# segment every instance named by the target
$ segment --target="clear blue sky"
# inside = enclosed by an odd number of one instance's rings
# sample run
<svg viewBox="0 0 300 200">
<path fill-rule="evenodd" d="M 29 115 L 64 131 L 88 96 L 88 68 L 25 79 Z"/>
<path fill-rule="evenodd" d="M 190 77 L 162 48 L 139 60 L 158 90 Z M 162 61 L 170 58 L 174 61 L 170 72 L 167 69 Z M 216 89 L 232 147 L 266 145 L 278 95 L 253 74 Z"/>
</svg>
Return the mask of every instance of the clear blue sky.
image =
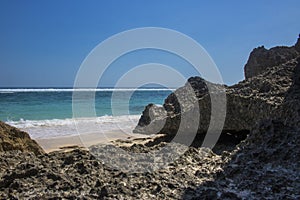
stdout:
<svg viewBox="0 0 300 200">
<path fill-rule="evenodd" d="M 171 1 L 153 0 L 149 1 L 135 0 L 80 1 L 70 0 L 30 1 L 0 0 L 0 87 L 65 87 L 72 86 L 74 79 L 82 61 L 93 48 L 102 41 L 112 35 L 128 29 L 151 26 L 170 28 L 181 32 L 193 38 L 205 48 L 215 61 L 226 84 L 232 84 L 243 79 L 243 67 L 251 50 L 256 47 L 262 45 L 269 47 L 277 45 L 292 45 L 296 42 L 300 29 L 300 0 L 238 1 Z M 108 86 L 113 85 L 118 76 L 118 67 L 107 74 L 102 86 Z M 193 75 L 193 71 L 185 70 L 183 63 L 182 68 L 186 76 Z M 153 61 L 153 58 L 144 58 L 144 62 Z M 129 55 L 130 58 L 133 64 L 135 57 Z M 127 63 L 123 62 L 119 67 Z M 137 54 L 136 58 L 142 56 Z"/>
</svg>

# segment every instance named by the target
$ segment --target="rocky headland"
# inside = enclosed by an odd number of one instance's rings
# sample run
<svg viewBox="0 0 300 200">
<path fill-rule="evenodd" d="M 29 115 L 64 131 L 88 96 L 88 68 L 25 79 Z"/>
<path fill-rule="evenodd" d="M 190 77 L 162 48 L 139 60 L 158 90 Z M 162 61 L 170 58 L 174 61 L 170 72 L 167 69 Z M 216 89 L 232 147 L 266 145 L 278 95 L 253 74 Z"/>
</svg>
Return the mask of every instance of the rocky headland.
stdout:
<svg viewBox="0 0 300 200">
<path fill-rule="evenodd" d="M 170 95 L 165 101 L 163 107 L 158 107 L 153 104 L 147 105 L 134 132 L 146 134 L 159 134 L 156 138 L 142 139 L 130 141 L 116 141 L 115 145 L 129 152 L 151 152 L 169 143 L 176 134 L 182 117 L 195 110 L 195 106 L 199 106 L 201 118 L 194 118 L 200 121 L 195 140 L 185 153 L 173 162 L 157 170 L 140 173 L 127 173 L 108 166 L 88 151 L 83 149 L 76 149 L 72 151 L 58 151 L 46 154 L 37 145 L 27 134 L 0 122 L 0 134 L 1 138 L 0 149 L 0 198 L 5 199 L 300 199 L 300 93 L 300 39 L 291 47 L 275 47 L 268 50 L 261 46 L 253 50 L 245 67 L 245 80 L 231 86 L 220 85 L 208 82 L 199 77 L 193 77 L 189 79 L 187 84 Z M 227 103 L 226 116 L 223 129 L 217 145 L 212 149 L 201 146 L 210 122 L 211 104 L 209 92 L 217 93 L 221 90 L 225 91 Z M 123 163 L 132 164 L 129 159 L 123 158 Z M 112 152 L 110 160 L 119 159 Z M 194 94 L 190 95 L 189 86 L 193 88 Z M 180 145 L 176 146 L 174 151 L 180 151 Z M 92 147 L 90 151 L 97 149 L 97 145 Z M 181 96 L 180 105 L 177 97 Z M 185 132 L 189 133 L 188 124 Z M 110 149 L 109 145 L 102 148 Z"/>
</svg>

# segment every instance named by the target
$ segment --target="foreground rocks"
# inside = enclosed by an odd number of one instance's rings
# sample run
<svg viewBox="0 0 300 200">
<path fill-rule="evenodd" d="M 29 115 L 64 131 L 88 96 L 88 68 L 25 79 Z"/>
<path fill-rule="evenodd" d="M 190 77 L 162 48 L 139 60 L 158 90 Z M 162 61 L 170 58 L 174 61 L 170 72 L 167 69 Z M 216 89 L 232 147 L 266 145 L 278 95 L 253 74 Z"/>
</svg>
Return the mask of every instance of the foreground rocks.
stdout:
<svg viewBox="0 0 300 200">
<path fill-rule="evenodd" d="M 32 152 L 36 154 L 36 155 L 43 154 L 44 152 L 42 148 L 33 140 L 30 137 L 27 133 L 9 125 L 4 123 L 0 121 L 0 152 L 6 151 L 17 150 L 23 151 L 26 152 Z"/>
<path fill-rule="evenodd" d="M 23 199 L 43 199 L 58 198 L 63 197 L 69 199 L 152 199 L 156 198 L 163 199 L 180 199 L 186 189 L 190 187 L 194 188 L 201 183 L 212 179 L 214 173 L 220 170 L 222 160 L 220 156 L 216 155 L 209 149 L 198 149 L 192 148 L 183 155 L 183 157 L 171 165 L 163 169 L 154 172 L 134 173 L 129 174 L 119 171 L 107 166 L 99 160 L 94 158 L 89 152 L 78 149 L 70 152 L 57 152 L 37 157 L 29 153 L 14 152 L 2 154 L 0 163 L 10 162 L 10 166 L 1 166 L 0 197 L 4 199 L 12 198 Z M 148 150 L 144 145 L 143 149 L 134 147 L 134 150 Z M 126 164 L 131 165 L 131 163 Z"/>
<path fill-rule="evenodd" d="M 299 131 L 293 127 L 289 127 L 284 125 L 283 121 L 277 120 L 266 120 L 254 127 L 250 136 L 244 141 L 232 152 L 226 158 L 223 162 L 222 169 L 214 175 L 214 181 L 210 181 L 202 183 L 195 189 L 187 190 L 184 195 L 184 199 L 209 197 L 207 199 L 295 199 L 299 199 L 300 195 L 299 191 L 300 187 L 300 164 L 299 160 L 300 152 L 300 143 Z"/>
<path fill-rule="evenodd" d="M 231 152 L 224 152 L 220 155 L 213 153 L 210 149 L 190 147 L 180 158 L 158 170 L 140 173 L 128 173 L 120 171 L 96 158 L 87 151 L 78 149 L 68 152 L 54 152 L 38 156 L 31 153 L 26 153 L 18 151 L 5 152 L 0 154 L 0 198 L 5 199 L 57 199 L 61 198 L 72 199 L 206 199 L 300 199 L 300 164 L 299 160 L 300 152 L 300 143 L 298 131 L 279 120 L 266 120 L 254 127 L 251 135 Z M 123 149 L 130 152 L 143 153 L 150 152 L 166 144 L 162 143 L 155 145 L 145 145 L 126 144 Z M 110 159 L 114 161 L 120 159 L 119 155 L 109 154 Z M 131 167 L 135 167 L 131 161 L 126 159 L 121 161 Z M 111 146 L 98 147 L 109 151 Z"/>
</svg>

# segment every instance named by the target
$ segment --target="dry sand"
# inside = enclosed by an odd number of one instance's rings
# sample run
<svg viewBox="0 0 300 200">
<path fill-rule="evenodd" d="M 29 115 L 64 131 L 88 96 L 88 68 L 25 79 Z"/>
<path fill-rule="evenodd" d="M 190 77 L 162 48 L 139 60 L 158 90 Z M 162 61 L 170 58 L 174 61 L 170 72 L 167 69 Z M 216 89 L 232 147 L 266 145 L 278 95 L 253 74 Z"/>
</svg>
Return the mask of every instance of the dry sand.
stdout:
<svg viewBox="0 0 300 200">
<path fill-rule="evenodd" d="M 105 135 L 101 133 L 88 133 L 80 135 L 74 135 L 70 136 L 58 137 L 43 139 L 35 139 L 44 150 L 48 153 L 54 151 L 63 150 L 67 150 L 72 149 L 76 147 L 88 148 L 89 146 L 99 144 L 111 144 L 115 141 L 119 139 L 124 140 L 132 140 L 142 138 L 148 138 L 149 136 L 150 135 L 132 134 L 126 134 L 122 132 L 111 132 L 109 133 L 105 133 Z"/>
</svg>

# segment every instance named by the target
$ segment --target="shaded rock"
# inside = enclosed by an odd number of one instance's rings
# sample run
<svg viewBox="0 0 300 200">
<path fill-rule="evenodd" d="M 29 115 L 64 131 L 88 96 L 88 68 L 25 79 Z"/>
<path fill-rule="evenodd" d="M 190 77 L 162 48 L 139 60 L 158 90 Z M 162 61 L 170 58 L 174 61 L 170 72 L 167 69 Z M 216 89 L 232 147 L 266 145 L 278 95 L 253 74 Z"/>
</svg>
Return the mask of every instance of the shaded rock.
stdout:
<svg viewBox="0 0 300 200">
<path fill-rule="evenodd" d="M 106 186 L 102 187 L 100 191 L 99 196 L 101 198 L 108 196 L 108 192 L 106 187 L 104 187 Z"/>
<path fill-rule="evenodd" d="M 270 119 L 268 120 L 262 120 L 253 127 L 248 137 L 236 147 L 236 149 L 228 155 L 224 153 L 224 161 L 220 173 L 215 174 L 214 182 L 207 182 L 201 183 L 195 190 L 186 190 L 183 199 L 203 198 L 208 195 L 206 188 L 214 189 L 212 191 L 218 191 L 218 197 L 215 196 L 214 199 L 299 199 L 300 195 L 298 191 L 300 190 L 300 164 L 299 160 L 300 152 L 300 142 L 299 127 L 284 124 L 284 119 Z M 299 122 L 300 118 L 296 118 Z"/>
<path fill-rule="evenodd" d="M 299 37 L 296 44 L 295 43 L 295 48 L 299 53 L 300 51 L 300 35 L 299 33 Z"/>
<path fill-rule="evenodd" d="M 152 121 L 153 125 L 152 127 L 148 127 L 150 129 L 145 131 L 146 132 L 150 134 L 151 134 L 154 132 L 156 133 L 160 131 L 163 127 L 165 123 L 165 119 L 167 115 L 167 114 L 164 108 L 162 107 L 160 107 L 154 104 L 148 104 L 145 108 L 141 117 L 139 120 L 138 124 L 139 124 L 147 129 L 147 127 L 148 123 L 149 125 Z M 137 130 L 136 132 L 138 132 Z"/>
<path fill-rule="evenodd" d="M 31 152 L 35 153 L 37 155 L 43 154 L 44 152 L 42 148 L 38 145 L 36 141 L 32 140 L 28 134 L 29 133 L 27 133 L 16 128 L 6 124 L 0 121 L 0 152 L 2 151 L 6 151 L 17 150 Z"/>
<path fill-rule="evenodd" d="M 287 62 L 290 60 L 294 59 L 299 56 L 300 51 L 299 50 L 299 38 L 295 46 L 289 47 L 275 47 L 268 50 L 263 46 L 256 48 L 251 52 L 248 60 L 244 68 L 245 78 L 250 78 L 258 75 L 262 73 L 267 69 Z"/>
</svg>

